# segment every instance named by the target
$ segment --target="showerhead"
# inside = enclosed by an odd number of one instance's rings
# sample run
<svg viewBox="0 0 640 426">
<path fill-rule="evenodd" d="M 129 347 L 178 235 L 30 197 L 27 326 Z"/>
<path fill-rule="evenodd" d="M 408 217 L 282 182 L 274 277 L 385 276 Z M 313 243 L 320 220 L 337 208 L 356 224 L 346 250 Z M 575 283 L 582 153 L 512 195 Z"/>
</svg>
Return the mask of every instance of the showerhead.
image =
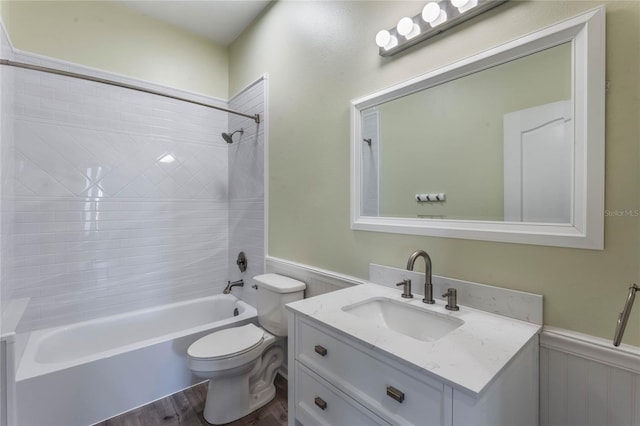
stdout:
<svg viewBox="0 0 640 426">
<path fill-rule="evenodd" d="M 225 142 L 229 144 L 233 143 L 233 142 L 231 134 L 222 132 L 224 133 L 220 134 L 225 141 Z"/>
<path fill-rule="evenodd" d="M 233 139 L 232 138 L 235 133 L 238 133 L 243 134 L 243 130 L 242 128 L 240 129 L 235 131 L 231 133 L 224 133 L 224 131 L 221 135 L 223 139 L 224 139 L 226 143 L 231 144 L 233 143 Z"/>
</svg>

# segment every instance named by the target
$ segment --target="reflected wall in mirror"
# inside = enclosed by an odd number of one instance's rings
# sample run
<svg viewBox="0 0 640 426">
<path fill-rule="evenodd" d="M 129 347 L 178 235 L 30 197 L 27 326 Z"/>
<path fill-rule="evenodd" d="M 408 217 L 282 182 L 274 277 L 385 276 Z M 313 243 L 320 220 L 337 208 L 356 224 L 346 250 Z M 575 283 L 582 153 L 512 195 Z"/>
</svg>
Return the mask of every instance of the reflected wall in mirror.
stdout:
<svg viewBox="0 0 640 426">
<path fill-rule="evenodd" d="M 564 44 L 426 89 L 363 111 L 362 132 L 364 139 L 371 139 L 372 144 L 362 144 L 363 164 L 363 214 L 391 217 L 412 217 L 500 221 L 505 220 L 569 223 L 570 219 L 572 152 L 572 133 L 563 131 L 571 121 L 571 43 Z M 513 131 L 509 140 L 504 138 L 506 129 L 524 125 L 530 115 L 549 117 L 534 128 L 523 130 L 526 150 L 510 149 L 509 145 L 519 145 L 522 134 Z M 421 202 L 416 200 L 416 193 L 446 193 L 445 201 Z M 545 200 L 530 204 L 524 215 L 509 210 L 515 200 Z M 509 172 L 522 175 L 526 171 L 525 184 L 505 191 L 505 182 L 515 179 Z M 502 165 L 520 162 L 523 158 L 526 162 L 515 169 Z M 550 162 L 536 159 L 553 159 L 554 173 L 550 173 Z M 553 108 L 559 103 L 569 108 Z M 515 193 L 519 187 L 525 194 Z M 518 151 L 526 156 L 517 157 Z"/>
<path fill-rule="evenodd" d="M 352 228 L 366 230 L 588 248 L 602 248 L 604 191 L 604 8 L 599 8 L 414 79 L 352 101 Z M 417 199 L 418 194 L 445 194 L 429 201 Z"/>
</svg>

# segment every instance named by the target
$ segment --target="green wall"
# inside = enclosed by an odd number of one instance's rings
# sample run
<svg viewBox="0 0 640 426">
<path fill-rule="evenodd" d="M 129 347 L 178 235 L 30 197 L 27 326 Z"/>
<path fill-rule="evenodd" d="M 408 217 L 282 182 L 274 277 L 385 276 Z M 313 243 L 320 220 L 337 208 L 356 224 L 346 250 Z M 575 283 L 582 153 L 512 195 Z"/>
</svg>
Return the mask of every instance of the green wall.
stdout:
<svg viewBox="0 0 640 426">
<path fill-rule="evenodd" d="M 228 99 L 228 58 L 227 49 L 207 39 L 153 19 L 113 1 L 60 1 L 2 0 L 1 7 L 2 18 L 14 48 L 100 69 L 151 82 L 224 99 Z"/>
<path fill-rule="evenodd" d="M 611 339 L 617 318 L 631 282 L 640 282 L 640 218 L 631 216 L 605 218 L 605 251 L 597 251 L 390 234 L 350 230 L 349 215 L 349 101 L 426 72 L 598 6 L 604 2 L 556 1 L 512 1 L 392 58 L 380 58 L 373 40 L 378 30 L 392 27 L 400 17 L 418 14 L 425 2 L 281 1 L 272 5 L 229 49 L 229 85 L 232 94 L 263 73 L 269 73 L 269 255 L 365 278 L 369 262 L 403 268 L 411 251 L 424 248 L 431 254 L 435 274 L 545 295 L 545 324 Z M 640 27 L 640 2 L 607 2 L 607 78 L 610 82 L 606 104 L 606 209 L 611 211 L 640 209 L 640 137 L 639 124 Z M 640 345 L 640 309 L 635 309 L 624 338 L 626 343 Z"/>
</svg>

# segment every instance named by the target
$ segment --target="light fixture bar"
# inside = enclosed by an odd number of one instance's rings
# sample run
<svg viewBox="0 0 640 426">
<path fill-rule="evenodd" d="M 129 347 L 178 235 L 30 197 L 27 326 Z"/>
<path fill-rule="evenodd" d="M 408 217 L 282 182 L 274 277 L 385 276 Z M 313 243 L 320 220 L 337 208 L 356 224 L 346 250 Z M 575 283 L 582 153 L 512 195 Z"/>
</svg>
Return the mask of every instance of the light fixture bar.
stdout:
<svg viewBox="0 0 640 426">
<path fill-rule="evenodd" d="M 414 30 L 408 36 L 400 35 L 396 26 L 386 32 L 392 41 L 385 46 L 379 48 L 379 54 L 382 56 L 392 56 L 408 48 L 445 31 L 482 13 L 498 6 L 508 0 L 442 0 L 438 1 L 432 1 L 425 6 L 424 12 L 417 15 L 412 18 L 402 18 L 405 19 L 412 19 L 414 26 Z M 427 22 L 423 16 L 429 17 L 435 7 L 436 4 L 441 10 L 440 16 L 436 13 L 433 17 L 431 22 Z M 416 27 L 419 28 L 419 33 L 415 33 Z"/>
</svg>

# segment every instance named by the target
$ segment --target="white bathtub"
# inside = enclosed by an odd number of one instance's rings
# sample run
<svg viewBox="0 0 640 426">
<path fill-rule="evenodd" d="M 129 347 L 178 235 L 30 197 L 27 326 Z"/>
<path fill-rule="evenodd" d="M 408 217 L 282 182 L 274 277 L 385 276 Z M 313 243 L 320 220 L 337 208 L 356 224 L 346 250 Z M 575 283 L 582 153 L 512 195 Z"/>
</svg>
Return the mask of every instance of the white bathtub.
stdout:
<svg viewBox="0 0 640 426">
<path fill-rule="evenodd" d="M 231 295 L 217 295 L 113 316 L 34 332 L 30 335 L 16 374 L 18 421 L 19 426 L 89 425 L 176 392 L 198 382 L 186 365 L 186 350 L 191 343 L 212 331 L 256 321 L 256 312 L 254 308 Z M 234 309 L 238 309 L 238 315 L 234 317 Z"/>
</svg>

